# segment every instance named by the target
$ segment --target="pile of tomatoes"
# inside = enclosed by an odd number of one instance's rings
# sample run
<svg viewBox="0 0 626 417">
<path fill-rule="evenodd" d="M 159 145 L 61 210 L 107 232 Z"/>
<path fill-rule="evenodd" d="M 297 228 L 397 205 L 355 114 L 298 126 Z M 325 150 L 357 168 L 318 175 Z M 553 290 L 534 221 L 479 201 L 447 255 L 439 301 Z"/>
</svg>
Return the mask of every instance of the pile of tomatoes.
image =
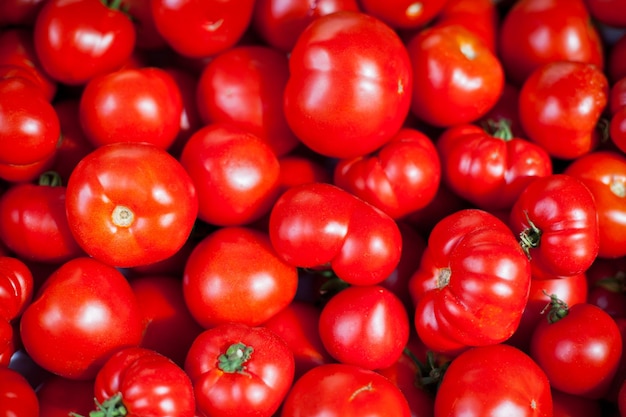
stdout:
<svg viewBox="0 0 626 417">
<path fill-rule="evenodd" d="M 0 414 L 10 416 L 343 417 L 626 416 L 626 0 L 6 0 L 0 1 Z"/>
</svg>

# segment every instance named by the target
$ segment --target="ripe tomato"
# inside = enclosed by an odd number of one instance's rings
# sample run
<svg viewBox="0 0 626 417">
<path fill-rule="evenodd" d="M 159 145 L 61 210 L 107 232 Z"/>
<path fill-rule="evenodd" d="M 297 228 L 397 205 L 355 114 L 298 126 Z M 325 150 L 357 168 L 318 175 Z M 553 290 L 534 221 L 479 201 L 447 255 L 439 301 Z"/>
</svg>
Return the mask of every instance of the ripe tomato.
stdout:
<svg viewBox="0 0 626 417">
<path fill-rule="evenodd" d="M 24 312 L 20 322 L 20 333 L 25 350 L 36 363 L 46 370 L 65 377 L 75 379 L 89 379 L 95 377 L 101 366 L 114 352 L 123 347 L 140 345 L 144 328 L 143 317 L 136 299 L 125 277 L 116 269 L 92 258 L 78 257 L 65 263 L 53 272 L 41 288 L 37 296 Z"/>
<path fill-rule="evenodd" d="M 39 403 L 35 391 L 24 377 L 16 371 L 7 367 L 0 367 L 0 414 L 5 416 L 28 417 L 39 417 Z"/>
<path fill-rule="evenodd" d="M 195 405 L 193 387 L 188 376 L 181 368 L 168 358 L 152 350 L 138 347 L 130 347 L 118 351 L 107 360 L 100 369 L 95 379 L 94 387 L 95 399 L 99 403 L 98 411 L 133 416 L 148 415 L 156 417 L 166 417 L 170 416 L 191 417 L 195 416 Z"/>
<path fill-rule="evenodd" d="M 263 327 L 251 327 L 241 324 L 224 324 L 205 331 L 198 336 L 189 350 L 186 362 L 185 369 L 193 383 L 198 411 L 203 414 L 227 417 L 271 417 L 283 401 L 292 384 L 294 372 L 294 362 L 293 355 L 286 343 L 270 330 Z"/>
<path fill-rule="evenodd" d="M 377 149 L 391 139 L 401 127 L 408 113 L 411 99 L 412 83 L 411 64 L 406 49 L 396 32 L 376 18 L 360 12 L 340 11 L 317 18 L 302 32 L 290 55 L 289 62 L 290 76 L 284 92 L 284 105 L 286 120 L 295 134 L 307 147 L 320 154 L 333 157 L 348 158 L 364 155 Z"/>
<path fill-rule="evenodd" d="M 444 7 L 448 0 L 431 0 L 423 2 L 415 2 L 411 0 L 396 0 L 392 1 L 370 0 L 362 0 L 360 4 L 364 12 L 381 20 L 394 29 L 410 29 L 423 27 L 437 17 Z"/>
<path fill-rule="evenodd" d="M 37 396 L 39 401 L 40 411 L 40 417 L 67 417 L 72 413 L 81 416 L 87 416 L 93 408 L 94 380 L 76 380 L 65 378 L 57 375 L 53 375 L 46 378 L 42 384 L 37 389 Z"/>
<path fill-rule="evenodd" d="M 183 293 L 187 307 L 198 323 L 207 328 L 220 324 L 232 322 L 242 323 L 251 326 L 260 325 L 289 304 L 296 294 L 298 279 L 296 268 L 282 260 L 275 252 L 266 233 L 249 228 L 232 226 L 221 228 L 210 234 L 197 244 L 187 260 L 183 280 Z"/>
<path fill-rule="evenodd" d="M 18 348 L 17 345 L 16 340 L 19 336 L 19 331 L 15 332 L 12 324 L 6 319 L 0 317 L 0 367 L 7 367 L 11 364 L 11 360 L 15 353 Z"/>
<path fill-rule="evenodd" d="M 453 360 L 446 370 L 435 398 L 435 417 L 453 416 L 482 417 L 489 415 L 503 415 L 521 417 L 552 417 L 553 405 L 548 378 L 541 368 L 527 355 L 514 347 L 502 344 L 476 347 L 464 352 Z"/>
<path fill-rule="evenodd" d="M 6 321 L 10 321 L 20 317 L 33 298 L 34 286 L 34 281 L 30 269 L 23 261 L 18 258 L 10 256 L 0 256 L 0 318 Z"/>
<path fill-rule="evenodd" d="M 198 204 L 195 188 L 191 179 L 180 163 L 165 151 L 153 145 L 127 142 L 101 146 L 85 157 L 74 169 L 67 184 L 66 201 L 67 216 L 71 230 L 77 242 L 88 254 L 111 265 L 122 267 L 145 265 L 165 259 L 178 251 L 188 238 L 197 216 Z"/>
<path fill-rule="evenodd" d="M 626 1 L 622 0 L 584 0 L 585 4 L 587 7 L 592 18 L 596 21 L 608 26 L 619 28 L 626 28 Z"/>
<path fill-rule="evenodd" d="M 407 48 L 412 63 L 413 79 L 411 111 L 419 119 L 434 126 L 448 126 L 475 121 L 488 112 L 496 103 L 502 92 L 504 85 L 504 74 L 498 58 L 482 41 L 478 36 L 463 27 L 462 26 L 436 26 L 420 31 L 408 41 Z"/>
<path fill-rule="evenodd" d="M 440 26 L 446 26 L 459 25 L 472 32 L 478 36 L 489 49 L 495 53 L 497 44 L 498 32 L 500 20 L 499 12 L 494 2 L 490 0 L 446 0 L 441 10 L 437 15 L 433 25 Z M 433 0 L 436 3 L 440 0 Z"/>
<path fill-rule="evenodd" d="M 554 389 L 551 390 L 553 403 L 553 417 L 581 417 L 598 416 L 602 415 L 602 408 L 599 400 L 587 398 L 577 395 L 568 394 Z"/>
<path fill-rule="evenodd" d="M 479 209 L 464 209 L 456 212 L 439 221 L 430 234 L 427 247 L 422 257 L 421 265 L 411 278 L 410 288 L 415 304 L 415 326 L 418 334 L 425 345 L 436 352 L 454 355 L 472 346 L 489 345 L 502 342 L 510 337 L 516 330 L 527 302 L 530 285 L 530 266 L 527 258 L 510 229 L 500 220 L 493 215 Z"/>
</svg>

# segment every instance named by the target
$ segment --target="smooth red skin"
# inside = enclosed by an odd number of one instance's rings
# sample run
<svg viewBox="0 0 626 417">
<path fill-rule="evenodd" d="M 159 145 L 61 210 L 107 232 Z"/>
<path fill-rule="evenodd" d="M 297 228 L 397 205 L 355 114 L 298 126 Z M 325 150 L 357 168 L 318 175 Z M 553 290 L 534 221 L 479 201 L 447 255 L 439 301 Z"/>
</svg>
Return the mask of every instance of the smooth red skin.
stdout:
<svg viewBox="0 0 626 417">
<path fill-rule="evenodd" d="M 19 183 L 36 181 L 43 173 L 49 170 L 53 167 L 56 154 L 54 154 L 49 157 L 31 164 L 22 165 L 2 164 L 0 162 L 0 179 L 10 183 Z"/>
<path fill-rule="evenodd" d="M 74 238 L 88 254 L 111 265 L 122 267 L 129 267 L 150 264 L 170 257 L 182 247 L 189 236 L 196 220 L 198 209 L 198 198 L 192 180 L 179 162 L 165 151 L 155 146 L 143 143 L 118 143 L 99 147 L 88 155 L 76 166 L 68 181 L 66 195 L 67 216 Z M 117 205 L 128 207 L 134 212 L 135 220 L 130 226 L 117 226 L 112 219 L 112 213 Z"/>
<path fill-rule="evenodd" d="M 325 364 L 337 362 L 327 351 L 322 342 L 318 328 L 321 310 L 318 306 L 304 301 L 294 300 L 287 306 L 263 323 L 263 326 L 271 330 L 285 341 L 294 355 L 295 367 L 294 379 L 296 380 L 306 372 L 316 367 Z"/>
<path fill-rule="evenodd" d="M 186 304 L 193 317 L 205 328 L 231 322 L 243 323 L 250 326 L 260 325 L 287 306 L 295 297 L 298 281 L 297 269 L 283 260 L 276 254 L 266 233 L 249 228 L 233 226 L 221 228 L 210 234 L 197 244 L 186 263 L 182 287 Z"/>
<path fill-rule="evenodd" d="M 609 115 L 614 116 L 618 112 L 624 107 L 626 107 L 626 77 L 625 77 L 611 84 L 609 92 L 609 98 L 608 109 Z"/>
<path fill-rule="evenodd" d="M 37 90 L 26 87 L 24 83 L 15 81 L 11 79 L 0 80 L 0 93 L 3 99 L 0 105 L 0 116 L 4 122 L 0 126 L 0 164 L 27 165 L 36 163 L 52 156 L 56 149 L 60 134 L 60 127 L 59 120 L 50 102 L 41 94 L 36 94 Z"/>
<path fill-rule="evenodd" d="M 285 52 L 291 51 L 302 31 L 316 18 L 342 10 L 357 11 L 361 10 L 356 0 L 320 0 L 313 3 L 306 0 L 256 0 L 252 20 L 252 26 L 267 45 Z"/>
<path fill-rule="evenodd" d="M 588 303 L 598 306 L 614 318 L 626 318 L 626 293 L 622 291 L 617 292 L 600 286 L 594 286 L 590 288 L 587 300 Z"/>
<path fill-rule="evenodd" d="M 613 318 L 597 306 L 586 303 L 580 303 L 569 307 L 568 315 L 554 323 L 542 320 L 536 327 L 530 341 L 530 355 L 546 373 L 553 388 L 564 392 L 589 398 L 600 398 L 606 393 L 617 370 L 622 352 L 622 341 L 620 331 Z"/>
<path fill-rule="evenodd" d="M 550 276 L 570 276 L 584 273 L 595 260 L 599 252 L 600 240 L 598 218 L 593 194 L 581 180 L 571 175 L 555 174 L 534 180 L 529 184 L 516 201 L 510 211 L 509 224 L 513 232 L 517 235 L 531 228 L 531 221 L 541 232 L 538 248 L 529 248 L 530 262 L 534 275 L 544 274 Z"/>
<path fill-rule="evenodd" d="M 598 256 L 604 258 L 617 258 L 626 255 L 626 157 L 615 152 L 605 151 L 597 151 L 576 159 L 564 170 L 565 174 L 571 175 L 582 180 L 591 192 L 595 200 L 599 229 L 599 249 Z"/>
<path fill-rule="evenodd" d="M 622 35 L 609 49 L 607 60 L 606 71 L 610 81 L 614 83 L 618 81 L 622 78 L 626 77 L 626 35 Z"/>
<path fill-rule="evenodd" d="M 272 416 L 281 404 L 292 384 L 294 372 L 294 362 L 293 355 L 286 343 L 270 330 L 263 327 L 251 327 L 241 324 L 224 324 L 205 331 L 198 336 L 190 348 L 185 365 L 185 370 L 191 379 L 194 387 L 197 409 L 206 415 L 217 415 L 226 417 L 245 416 Z M 242 343 L 255 349 L 245 364 L 245 373 L 227 373 L 217 367 L 217 358 L 222 354 L 234 343 Z"/>
<path fill-rule="evenodd" d="M 305 374 L 295 382 L 284 402 L 280 417 L 311 416 L 338 417 L 355 417 L 359 416 L 378 417 L 388 416 L 407 417 L 412 416 L 407 402 L 399 388 L 383 376 L 375 372 L 352 365 L 342 364 L 327 364 L 316 367 Z"/>
<path fill-rule="evenodd" d="M 563 159 L 572 160 L 592 151 L 599 145 L 600 132 L 596 127 L 607 104 L 609 91 L 607 78 L 599 68 L 592 65 L 578 62 L 557 61 L 541 66 L 528 77 L 520 90 L 519 99 L 520 122 L 529 139 L 543 147 L 552 157 Z"/>
<path fill-rule="evenodd" d="M 472 348 L 453 359 L 446 371 L 435 398 L 435 417 L 452 416 L 477 417 L 500 414 L 524 417 L 552 417 L 553 406 L 548 379 L 542 369 L 527 355 L 514 347 L 503 344 Z"/>
<path fill-rule="evenodd" d="M 491 51 L 496 52 L 498 31 L 500 20 L 499 12 L 494 2 L 490 0 L 446 0 L 444 6 L 437 15 L 434 24 L 437 26 L 443 26 L 460 25 L 477 35 Z"/>
<path fill-rule="evenodd" d="M 626 1 L 622 0 L 583 0 L 592 18 L 601 24 L 617 28 L 626 28 Z"/>
<path fill-rule="evenodd" d="M 316 182 L 325 183 L 332 183 L 332 168 L 326 166 L 324 161 L 316 160 L 305 155 L 300 155 L 293 153 L 279 157 L 280 172 L 279 179 L 279 188 L 282 190 L 280 194 L 293 186 Z"/>
<path fill-rule="evenodd" d="M 441 13 L 448 0 L 432 0 L 421 3 L 419 11 L 410 13 L 410 9 L 414 2 L 410 0 L 395 0 L 391 1 L 373 0 L 362 0 L 359 4 L 364 12 L 382 21 L 394 29 L 417 29 L 422 27 L 430 22 Z"/>
<path fill-rule="evenodd" d="M 258 45 L 245 45 L 231 48 L 217 55 L 206 66 L 199 77 L 197 89 L 197 108 L 204 123 L 231 123 L 264 139 L 278 156 L 286 155 L 300 143 L 289 127 L 284 114 L 282 93 L 289 77 L 289 63 L 287 55 L 268 46 Z"/>
<path fill-rule="evenodd" d="M 351 286 L 334 295 L 324 306 L 321 313 L 319 323 L 319 331 L 322 342 L 327 351 L 339 362 L 373 370 L 390 366 L 400 357 L 409 339 L 410 328 L 408 314 L 399 298 L 390 291 L 378 285 L 372 286 Z"/>
<path fill-rule="evenodd" d="M 33 24 L 38 13 L 45 2 L 44 0 L 14 0 L 10 1 L 5 1 L 0 3 L 0 26 L 24 26 L 28 27 Z"/>
<path fill-rule="evenodd" d="M 152 11 L 151 0 L 124 0 L 123 6 L 127 8 L 128 12 L 132 19 L 136 37 L 136 41 L 135 45 L 137 49 L 150 51 L 167 48 L 167 44 L 165 40 L 161 35 L 157 29 Z"/>
<path fill-rule="evenodd" d="M 553 417 L 581 417 L 598 416 L 602 415 L 602 409 L 601 404 L 598 400 L 586 398 L 581 396 L 564 393 L 557 390 L 552 390 L 553 410 Z"/>
<path fill-rule="evenodd" d="M 182 98 L 178 86 L 171 76 L 164 69 L 153 67 L 137 69 L 123 69 L 92 78 L 86 85 L 81 95 L 79 109 L 81 125 L 86 136 L 96 147 L 117 142 L 146 142 L 167 150 L 179 134 L 182 109 Z"/>
<path fill-rule="evenodd" d="M 626 105 L 614 113 L 610 119 L 609 126 L 609 134 L 612 142 L 621 152 L 626 153 Z"/>
<path fill-rule="evenodd" d="M 65 263 L 58 268 L 46 281 L 35 298 L 22 315 L 20 329 L 22 342 L 26 351 L 35 362 L 47 371 L 72 379 L 93 379 L 102 365 L 113 353 L 123 347 L 139 345 L 143 334 L 144 326 L 142 313 L 130 286 L 121 272 L 110 266 L 91 258 L 79 257 Z"/>
<path fill-rule="evenodd" d="M 33 31 L 35 49 L 42 66 L 48 75 L 59 82 L 70 85 L 83 85 L 92 78 L 119 69 L 129 58 L 134 48 L 136 36 L 131 20 L 119 10 L 110 9 L 100 2 L 91 0 L 70 1 L 62 0 L 51 0 L 46 3 L 37 16 Z"/>
<path fill-rule="evenodd" d="M 31 387 L 26 379 L 19 372 L 7 367 L 0 367 L 0 414 L 7 416 L 26 417 L 39 417 L 39 404 L 35 390 Z"/>
<path fill-rule="evenodd" d="M 0 317 L 8 321 L 18 318 L 32 300 L 34 289 L 34 282 L 32 274 L 29 267 L 19 258 L 11 256 L 0 256 Z"/>
<path fill-rule="evenodd" d="M 415 302 L 415 327 L 424 344 L 434 351 L 454 356 L 472 346 L 482 346 L 503 342 L 511 336 L 519 324 L 527 301 L 530 287 L 530 265 L 516 238 L 505 224 L 493 215 L 479 209 L 464 209 L 444 218 L 432 230 L 419 268 L 411 278 L 409 289 Z M 447 270 L 451 273 L 448 282 L 440 275 Z"/>
<path fill-rule="evenodd" d="M 476 123 L 484 127 L 485 123 L 496 122 L 506 120 L 509 124 L 512 133 L 514 137 L 525 138 L 527 137 L 521 126 L 519 119 L 519 88 L 509 82 L 505 82 L 502 93 L 498 101 L 478 122 Z"/>
<path fill-rule="evenodd" d="M 4 318 L 0 318 L 0 367 L 7 367 L 10 365 L 12 357 L 17 350 L 15 338 L 19 336 L 15 334 L 14 329 L 11 323 Z"/>
<path fill-rule="evenodd" d="M 193 417 L 195 412 L 195 405 L 193 387 L 191 381 L 183 369 L 166 357 L 152 350 L 138 347 L 131 347 L 120 350 L 108 359 L 100 369 L 95 379 L 94 387 L 95 399 L 101 403 L 119 393 L 122 395 L 122 402 L 129 415 L 172 416 Z"/>
<path fill-rule="evenodd" d="M 396 135 L 373 155 L 366 155 L 350 159 L 339 160 L 335 166 L 333 183 L 373 205 L 393 218 L 398 219 L 429 204 L 433 199 L 439 186 L 441 175 L 441 163 L 434 144 L 429 137 L 417 130 L 410 128 L 402 128 Z"/>
<path fill-rule="evenodd" d="M 193 58 L 203 58 L 213 56 L 234 46 L 242 37 L 250 23 L 254 6 L 254 0 L 241 0 L 225 2 L 218 0 L 178 0 L 174 1 L 160 0 L 151 0 L 151 7 L 155 25 L 157 30 L 172 49 L 181 55 Z"/>
<path fill-rule="evenodd" d="M 338 277 L 349 283 L 359 285 L 371 285 L 379 283 L 391 274 L 400 260 L 402 243 L 402 237 L 395 221 L 377 209 L 334 185 L 321 183 L 310 183 L 292 187 L 283 193 L 271 210 L 269 222 L 269 233 L 272 244 L 279 256 L 292 265 L 304 268 L 330 267 Z"/>
<path fill-rule="evenodd" d="M 43 186 L 27 183 L 21 183 L 12 186 L 0 196 L 0 237 L 6 246 L 21 258 L 29 261 L 59 264 L 85 254 L 73 236 L 66 214 L 66 188 L 62 186 Z"/>
<path fill-rule="evenodd" d="M 572 61 L 593 64 L 601 70 L 604 66 L 604 55 L 602 42 L 597 30 L 590 22 L 590 17 L 583 0 L 522 0 L 516 2 L 502 19 L 498 39 L 499 56 L 508 79 L 515 85 L 521 86 L 534 70 L 547 63 L 559 61 Z"/>
<path fill-rule="evenodd" d="M 522 138 L 516 137 L 506 140 L 493 136 L 478 125 L 459 125 L 446 129 L 437 141 L 437 147 L 442 164 L 443 179 L 451 190 L 481 209 L 492 211 L 511 208 L 525 188 L 536 179 L 550 175 L 553 171 L 551 158 L 543 148 Z"/>
<path fill-rule="evenodd" d="M 70 412 L 85 416 L 94 409 L 94 380 L 74 380 L 54 375 L 47 378 L 37 389 L 37 396 L 39 401 L 40 411 L 40 417 L 67 417 Z"/>
<path fill-rule="evenodd" d="M 201 333 L 203 329 L 195 320 L 187 308 L 183 294 L 181 280 L 177 277 L 158 275 L 137 276 L 128 281 L 137 299 L 139 306 L 143 313 L 146 326 L 140 347 L 158 352 L 182 367 L 184 363 L 188 350 L 196 336 Z"/>
<path fill-rule="evenodd" d="M 412 81 L 411 63 L 405 47 L 397 33 L 380 21 L 364 13 L 351 11 L 340 11 L 316 19 L 302 32 L 290 55 L 289 62 L 290 77 L 284 91 L 284 109 L 287 123 L 303 144 L 317 153 L 330 157 L 349 158 L 364 155 L 377 149 L 389 141 L 401 127 L 408 113 L 411 99 Z"/>
<path fill-rule="evenodd" d="M 542 279 L 538 279 L 534 277 L 531 280 L 528 300 L 518 327 L 510 338 L 504 342 L 529 353 L 530 342 L 532 334 L 537 324 L 541 321 L 547 320 L 545 309 L 550 302 L 549 295 L 554 294 L 564 301 L 568 306 L 572 306 L 576 304 L 587 302 L 588 286 L 586 274 L 581 274 L 567 277 L 555 277 Z"/>
<path fill-rule="evenodd" d="M 237 226 L 250 224 L 269 212 L 278 195 L 278 182 L 280 166 L 276 155 L 265 141 L 256 135 L 231 124 L 225 123 L 217 123 L 203 126 L 191 136 L 184 147 L 179 160 L 192 179 L 198 192 L 199 204 L 198 218 L 208 223 L 220 226 Z"/>
</svg>

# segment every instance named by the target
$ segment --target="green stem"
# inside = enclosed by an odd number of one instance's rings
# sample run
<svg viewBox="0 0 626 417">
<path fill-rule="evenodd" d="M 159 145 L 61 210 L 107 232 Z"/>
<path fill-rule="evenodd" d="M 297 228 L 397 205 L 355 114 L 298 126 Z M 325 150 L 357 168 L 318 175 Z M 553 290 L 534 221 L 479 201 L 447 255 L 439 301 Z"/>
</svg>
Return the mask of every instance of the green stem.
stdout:
<svg viewBox="0 0 626 417">
<path fill-rule="evenodd" d="M 126 416 L 128 412 L 122 401 L 122 393 L 118 393 L 104 401 L 103 403 L 99 403 L 95 398 L 96 410 L 90 412 L 88 417 L 117 417 Z M 84 417 L 76 413 L 71 412 L 69 415 L 71 417 Z"/>
<path fill-rule="evenodd" d="M 560 320 L 565 317 L 569 313 L 569 309 L 568 305 L 555 294 L 549 294 L 544 290 L 544 294 L 550 298 L 550 303 L 540 312 L 544 315 L 546 311 L 548 311 L 547 318 L 548 322 L 552 324 Z"/>
<path fill-rule="evenodd" d="M 489 132 L 491 136 L 500 139 L 504 141 L 509 141 L 513 139 L 513 135 L 510 127 L 511 123 L 508 119 L 500 119 L 496 121 L 489 119 L 485 124 L 485 129 Z"/>
<path fill-rule="evenodd" d="M 218 368 L 227 373 L 238 373 L 245 374 L 246 365 L 245 364 L 250 358 L 254 350 L 251 346 L 247 346 L 240 342 L 239 343 L 235 343 L 228 347 L 225 353 L 220 355 L 218 358 Z"/>
<path fill-rule="evenodd" d="M 522 231 L 519 235 L 520 240 L 520 244 L 523 250 L 526 254 L 529 260 L 531 259 L 530 249 L 537 248 L 540 244 L 542 232 L 530 219 L 527 211 L 524 211 L 529 227 Z"/>
<path fill-rule="evenodd" d="M 62 179 L 59 173 L 55 171 L 46 171 L 39 176 L 38 185 L 43 186 L 49 186 L 53 187 L 58 186 L 62 186 Z"/>
</svg>

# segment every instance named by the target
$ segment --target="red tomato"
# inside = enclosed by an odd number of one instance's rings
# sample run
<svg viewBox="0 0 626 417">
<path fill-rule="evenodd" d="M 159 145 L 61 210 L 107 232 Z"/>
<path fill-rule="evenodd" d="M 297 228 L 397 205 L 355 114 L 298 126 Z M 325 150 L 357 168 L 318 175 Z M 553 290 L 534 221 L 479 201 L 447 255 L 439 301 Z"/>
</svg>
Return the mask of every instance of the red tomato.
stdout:
<svg viewBox="0 0 626 417">
<path fill-rule="evenodd" d="M 551 308 L 547 315 L 547 320 L 539 322 L 531 337 L 530 354 L 548 376 L 552 387 L 566 393 L 592 398 L 599 398 L 605 394 L 617 370 L 622 352 L 622 341 L 620 331 L 613 318 L 597 306 L 586 303 L 580 303 L 569 307 L 555 296 L 551 296 Z"/>
<path fill-rule="evenodd" d="M 10 321 L 20 317 L 33 298 L 34 286 L 34 282 L 32 274 L 29 268 L 21 259 L 9 256 L 0 256 L 0 318 Z"/>
<path fill-rule="evenodd" d="M 40 411 L 40 417 L 67 417 L 71 412 L 86 417 L 93 408 L 94 384 L 94 380 L 73 380 L 55 375 L 47 378 L 37 389 L 37 396 L 39 401 Z"/>
<path fill-rule="evenodd" d="M 180 163 L 165 151 L 153 145 L 129 142 L 112 144 L 99 147 L 84 158 L 73 171 L 67 184 L 66 199 L 67 218 L 76 241 L 90 255 L 111 265 L 122 267 L 144 265 L 165 259 L 178 251 L 188 238 L 195 221 L 198 209 L 197 195 L 192 180 Z"/>
<path fill-rule="evenodd" d="M 626 318 L 626 258 L 613 259 L 597 258 L 588 270 L 587 273 L 589 284 L 588 302 L 601 308 L 615 318 Z"/>
<path fill-rule="evenodd" d="M 416 306 L 415 315 L 415 325 L 418 334 L 425 345 L 436 352 L 454 355 L 472 346 L 490 345 L 505 341 L 513 334 L 519 324 L 528 299 L 530 284 L 530 266 L 527 258 L 510 229 L 501 221 L 493 215 L 479 209 L 465 209 L 443 218 L 433 229 L 428 240 L 428 246 L 423 254 L 420 267 L 411 278 L 410 289 Z"/>
<path fill-rule="evenodd" d="M 619 28 L 626 28 L 626 0 L 584 0 L 584 2 L 587 7 L 592 18 L 599 23 L 609 26 Z"/>
<path fill-rule="evenodd" d="M 281 190 L 280 194 L 289 188 L 293 186 L 316 182 L 325 183 L 332 183 L 332 170 L 326 167 L 323 161 L 319 161 L 305 155 L 300 155 L 292 153 L 279 158 L 280 171 L 279 180 L 279 186 Z"/>
<path fill-rule="evenodd" d="M 195 416 L 195 405 L 193 387 L 188 376 L 181 368 L 168 358 L 154 351 L 138 347 L 130 347 L 118 351 L 107 360 L 100 369 L 95 379 L 94 387 L 95 399 L 99 405 L 97 410 L 108 414 L 113 411 L 117 415 L 167 417 L 171 416 L 190 417 Z"/>
<path fill-rule="evenodd" d="M 547 63 L 559 61 L 572 61 L 591 64 L 602 70 L 604 62 L 603 44 L 597 30 L 590 22 L 590 17 L 583 0 L 520 0 L 515 3 L 503 18 L 499 34 L 498 51 L 507 77 L 516 85 L 522 85 L 526 79 L 534 70 Z M 575 91 L 575 87 L 568 90 Z"/>
<path fill-rule="evenodd" d="M 446 26 L 459 25 L 469 30 L 478 36 L 489 49 L 495 53 L 500 19 L 496 5 L 492 0 L 446 0 L 443 7 L 436 17 L 434 24 L 437 26 Z M 436 3 L 440 0 L 433 0 Z"/>
<path fill-rule="evenodd" d="M 344 190 L 330 184 L 318 183 L 311 183 L 292 187 L 282 194 L 271 210 L 269 224 L 269 233 L 272 244 L 279 256 L 293 266 L 307 268 L 331 268 L 338 277 L 351 284 L 360 285 L 371 285 L 379 283 L 391 274 L 398 264 L 401 255 L 402 239 L 397 223 L 384 213 Z"/>
<path fill-rule="evenodd" d="M 342 364 L 328 364 L 318 366 L 309 371 L 295 382 L 284 402 L 282 409 L 281 417 L 312 416 L 337 417 L 384 417 L 388 416 L 401 417 L 407 417 L 411 416 L 410 410 L 402 391 L 386 378 L 378 373 L 352 365 Z"/>
<path fill-rule="evenodd" d="M 549 382 L 544 372 L 528 355 L 513 347 L 501 343 L 490 346 L 475 347 L 454 358 L 446 370 L 435 399 L 435 417 L 453 416 L 482 417 L 489 415 L 503 415 L 521 417 L 552 417 L 553 406 Z"/>
<path fill-rule="evenodd" d="M 8 0 L 0 3 L 0 26 L 25 26 L 27 27 L 33 24 L 38 13 L 45 2 L 45 0 Z"/>
<path fill-rule="evenodd" d="M 377 19 L 363 13 L 351 11 L 339 11 L 316 19 L 302 32 L 290 55 L 289 62 L 290 76 L 284 92 L 284 105 L 286 120 L 295 134 L 307 147 L 320 154 L 333 157 L 348 158 L 364 155 L 375 150 L 390 140 L 401 127 L 409 111 L 412 87 L 411 65 L 406 49 L 396 32 Z"/>
<path fill-rule="evenodd" d="M 166 150 L 174 141 L 179 133 L 182 108 L 181 94 L 175 81 L 166 71 L 151 66 L 138 69 L 123 69 L 92 78 L 85 86 L 80 99 L 80 122 L 86 136 L 96 147 L 117 142 L 146 142 Z"/>
<path fill-rule="evenodd" d="M 160 48 L 164 48 L 168 45 L 157 29 L 152 11 L 151 0 L 123 0 L 122 3 L 124 9 L 128 14 L 133 24 L 136 36 L 136 40 L 135 44 L 136 48 L 143 50 L 157 50 Z"/>
<path fill-rule="evenodd" d="M 419 119 L 434 126 L 448 126 L 475 121 L 487 113 L 498 101 L 504 86 L 504 75 L 499 60 L 477 35 L 462 27 L 454 25 L 428 28 L 417 33 L 407 44 L 407 49 L 413 65 L 413 79 L 411 111 Z"/>
<path fill-rule="evenodd" d="M 30 386 L 28 381 L 20 374 L 16 371 L 7 367 L 0 367 L 0 414 L 5 416 L 26 417 L 39 417 L 39 404 L 37 396 L 34 389 Z"/>
<path fill-rule="evenodd" d="M 607 59 L 607 67 L 606 71 L 611 82 L 615 83 L 622 78 L 626 77 L 626 56 L 626 32 L 609 48 L 609 55 Z"/>
<path fill-rule="evenodd" d="M 448 0 L 432 0 L 421 2 L 415 2 L 411 0 L 396 0 L 392 1 L 370 0 L 362 0 L 360 4 L 364 12 L 383 21 L 391 27 L 397 29 L 410 29 L 423 27 L 440 14 Z"/>
<path fill-rule="evenodd" d="M 551 389 L 553 404 L 553 417 L 581 417 L 598 416 L 602 415 L 602 408 L 599 400 L 591 399 L 575 395 L 564 393 L 560 391 Z"/>
<path fill-rule="evenodd" d="M 6 319 L 0 317 L 0 367 L 7 367 L 11 364 L 11 360 L 17 349 L 16 344 L 16 339 L 18 336 L 14 330 L 13 325 Z"/>
<path fill-rule="evenodd" d="M 205 415 L 251 417 L 271 417 L 283 401 L 292 384 L 294 372 L 294 362 L 293 355 L 286 343 L 270 330 L 263 327 L 251 327 L 241 324 L 224 324 L 205 331 L 198 336 L 190 348 L 184 368 L 193 382 L 198 411 Z"/>
<path fill-rule="evenodd" d="M 144 326 L 142 313 L 130 286 L 121 272 L 110 266 L 91 258 L 81 257 L 67 262 L 59 267 L 46 281 L 36 297 L 22 315 L 20 329 L 22 341 L 26 351 L 38 365 L 51 372 L 72 379 L 89 379 L 94 377 L 102 365 L 114 352 L 123 347 L 139 345 L 143 334 Z"/>
<path fill-rule="evenodd" d="M 82 85 L 95 76 L 103 74 L 119 69 L 129 58 L 134 48 L 136 36 L 132 22 L 121 10 L 110 8 L 109 3 L 95 0 L 78 0 L 74 1 L 52 0 L 45 3 L 38 15 L 33 29 L 35 50 L 43 68 L 54 80 L 71 85 Z"/>
<path fill-rule="evenodd" d="M 427 205 L 433 200 L 439 186 L 441 174 L 440 160 L 435 147 L 429 137 L 417 130 L 410 128 L 403 128 L 374 155 L 340 160 L 334 169 L 334 184 L 348 191 L 380 209 L 394 219 L 400 218 Z"/>
<path fill-rule="evenodd" d="M 254 5 L 254 0 L 240 0 L 225 2 L 218 0 L 151 0 L 151 7 L 155 25 L 157 30 L 167 43 L 176 53 L 187 57 L 200 58 L 212 56 L 233 47 L 243 35 L 250 23 Z"/>
<path fill-rule="evenodd" d="M 276 155 L 265 141 L 256 135 L 231 124 L 225 123 L 216 123 L 205 126 L 194 133 L 189 139 L 183 149 L 180 159 L 181 164 L 189 174 L 195 185 L 199 200 L 198 218 L 208 223 L 221 226 L 239 226 L 252 223 L 269 212 L 278 195 L 278 183 L 280 166 Z"/>
<path fill-rule="evenodd" d="M 511 209 L 509 224 L 513 232 L 519 235 L 521 246 L 528 255 L 534 275 L 563 276 L 577 275 L 586 271 L 597 257 L 599 249 L 599 231 L 597 211 L 593 195 L 582 181 L 571 175 L 553 174 L 533 181 L 523 191 Z"/>
</svg>

